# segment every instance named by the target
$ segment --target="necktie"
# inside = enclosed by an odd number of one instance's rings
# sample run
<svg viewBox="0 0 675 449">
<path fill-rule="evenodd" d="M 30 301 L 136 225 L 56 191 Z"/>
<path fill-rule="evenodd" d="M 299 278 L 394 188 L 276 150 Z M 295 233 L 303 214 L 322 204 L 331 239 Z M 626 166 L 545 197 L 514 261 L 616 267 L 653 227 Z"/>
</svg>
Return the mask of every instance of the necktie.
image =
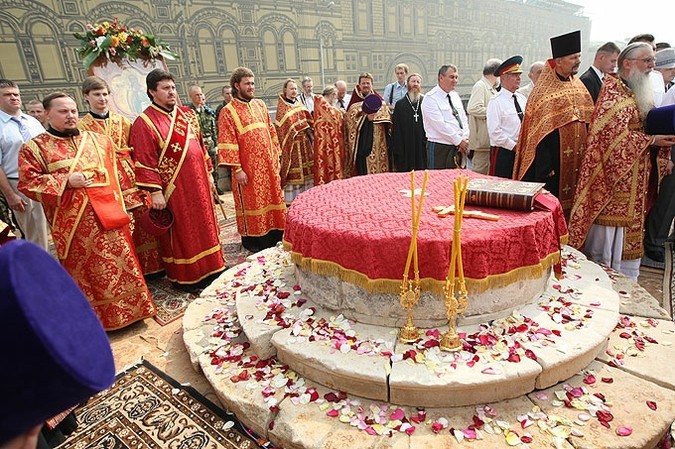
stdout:
<svg viewBox="0 0 675 449">
<path fill-rule="evenodd" d="M 459 125 L 460 129 L 463 129 L 463 125 L 459 114 L 457 110 L 453 104 L 450 93 L 449 95 L 448 93 L 447 96 L 452 112 L 453 115 L 456 119 Z"/>
<path fill-rule="evenodd" d="M 519 120 L 522 122 L 523 118 L 523 112 L 518 102 L 517 98 L 515 94 L 512 94 L 515 108 L 516 109 Z"/>
<path fill-rule="evenodd" d="M 344 100 L 342 99 L 338 99 L 339 104 L 341 109 L 344 109 L 345 105 L 344 107 Z"/>
<path fill-rule="evenodd" d="M 18 126 L 20 132 L 22 136 L 24 142 L 25 142 L 31 139 L 32 137 L 30 132 L 21 119 L 17 117 L 11 117 L 11 120 L 15 122 Z"/>
</svg>

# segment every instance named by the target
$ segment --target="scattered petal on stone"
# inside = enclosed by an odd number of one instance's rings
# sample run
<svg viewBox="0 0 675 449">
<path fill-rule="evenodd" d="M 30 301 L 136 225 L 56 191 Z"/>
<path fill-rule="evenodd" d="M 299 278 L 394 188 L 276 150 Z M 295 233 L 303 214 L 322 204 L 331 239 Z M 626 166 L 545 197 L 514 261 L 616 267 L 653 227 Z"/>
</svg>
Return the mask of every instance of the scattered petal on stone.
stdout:
<svg viewBox="0 0 675 449">
<path fill-rule="evenodd" d="M 632 433 L 632 428 L 627 426 L 619 426 L 616 431 L 617 435 L 622 436 L 630 436 Z"/>
<path fill-rule="evenodd" d="M 656 402 L 652 401 L 646 401 L 647 406 L 652 410 L 657 410 L 657 406 Z"/>
<path fill-rule="evenodd" d="M 614 379 L 610 377 L 602 377 L 601 380 L 602 382 L 607 383 L 613 383 Z"/>
<path fill-rule="evenodd" d="M 404 409 L 398 408 L 390 415 L 390 419 L 393 420 L 397 420 L 399 421 L 403 419 L 405 415 Z"/>
<path fill-rule="evenodd" d="M 515 432 L 508 430 L 506 433 L 506 441 L 509 446 L 515 446 L 520 444 L 521 442 L 520 437 Z"/>
</svg>

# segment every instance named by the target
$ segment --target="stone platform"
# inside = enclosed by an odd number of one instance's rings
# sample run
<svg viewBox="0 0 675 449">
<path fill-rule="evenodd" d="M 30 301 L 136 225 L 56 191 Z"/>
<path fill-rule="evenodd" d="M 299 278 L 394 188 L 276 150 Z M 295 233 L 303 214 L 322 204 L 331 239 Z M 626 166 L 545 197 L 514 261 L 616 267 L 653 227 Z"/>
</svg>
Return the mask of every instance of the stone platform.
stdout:
<svg viewBox="0 0 675 449">
<path fill-rule="evenodd" d="M 552 282 L 538 301 L 489 324 L 460 327 L 465 350 L 451 355 L 437 348 L 441 329 L 427 329 L 423 338 L 411 345 L 397 344 L 397 329 L 358 323 L 316 307 L 295 282 L 294 268 L 285 252 L 274 248 L 252 256 L 249 262 L 228 270 L 189 307 L 183 322 L 185 342 L 195 369 L 202 370 L 225 406 L 247 424 L 283 448 L 382 447 L 420 448 L 431 447 L 455 447 L 476 439 L 482 447 L 503 447 L 531 444 L 523 447 L 654 447 L 675 419 L 675 373 L 662 368 L 672 359 L 675 325 L 663 319 L 619 316 L 619 307 L 625 308 L 622 295 L 615 292 L 605 271 L 576 252 L 565 252 L 566 276 L 559 282 Z M 641 310 L 622 311 L 640 315 Z"/>
</svg>

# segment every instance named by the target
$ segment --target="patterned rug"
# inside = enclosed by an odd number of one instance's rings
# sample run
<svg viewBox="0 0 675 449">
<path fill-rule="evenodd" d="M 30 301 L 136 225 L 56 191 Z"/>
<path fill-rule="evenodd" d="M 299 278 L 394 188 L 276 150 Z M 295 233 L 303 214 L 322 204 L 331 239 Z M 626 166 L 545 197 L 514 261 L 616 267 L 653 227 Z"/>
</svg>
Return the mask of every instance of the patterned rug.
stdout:
<svg viewBox="0 0 675 449">
<path fill-rule="evenodd" d="M 154 318 L 162 326 L 181 318 L 189 303 L 196 298 L 199 294 L 190 293 L 174 288 L 171 282 L 165 278 L 147 279 L 147 284 L 158 312 Z M 241 239 L 237 231 L 236 222 L 233 213 L 230 213 L 227 220 L 223 219 L 219 212 L 220 222 L 220 238 L 226 262 L 226 266 L 230 267 L 244 262 L 251 253 L 241 246 Z"/>
<path fill-rule="evenodd" d="M 94 396 L 84 405 L 75 410 L 79 426 L 58 449 L 197 448 L 228 449 L 272 448 L 271 444 L 243 427 L 234 415 L 225 412 L 202 396 L 191 387 L 184 387 L 149 363 L 145 361 L 118 375 L 111 388 Z"/>
<path fill-rule="evenodd" d="M 675 321 L 675 275 L 673 262 L 675 261 L 675 241 L 670 239 L 665 242 L 665 267 L 663 285 L 663 299 L 662 306 Z"/>
</svg>

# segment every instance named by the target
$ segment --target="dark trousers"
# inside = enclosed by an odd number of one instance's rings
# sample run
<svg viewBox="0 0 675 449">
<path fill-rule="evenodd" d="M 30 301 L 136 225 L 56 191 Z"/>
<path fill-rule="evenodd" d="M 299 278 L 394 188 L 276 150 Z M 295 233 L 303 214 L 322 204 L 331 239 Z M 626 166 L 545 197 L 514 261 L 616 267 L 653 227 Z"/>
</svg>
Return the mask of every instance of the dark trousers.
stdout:
<svg viewBox="0 0 675 449">
<path fill-rule="evenodd" d="M 511 179 L 513 174 L 513 168 L 515 161 L 515 151 L 511 151 L 502 147 L 496 147 L 492 146 L 490 149 L 490 175 Z"/>
<path fill-rule="evenodd" d="M 454 145 L 450 145 L 427 141 L 426 147 L 427 153 L 427 164 L 429 169 L 450 169 L 459 168 L 463 165 L 462 160 L 463 155 L 459 151 L 458 147 Z"/>
<path fill-rule="evenodd" d="M 660 187 L 658 195 L 654 204 L 648 215 L 645 225 L 645 234 L 644 245 L 645 251 L 649 257 L 655 260 L 660 261 L 664 260 L 664 242 L 668 237 L 673 220 L 675 217 L 675 173 L 663 177 Z"/>
</svg>

